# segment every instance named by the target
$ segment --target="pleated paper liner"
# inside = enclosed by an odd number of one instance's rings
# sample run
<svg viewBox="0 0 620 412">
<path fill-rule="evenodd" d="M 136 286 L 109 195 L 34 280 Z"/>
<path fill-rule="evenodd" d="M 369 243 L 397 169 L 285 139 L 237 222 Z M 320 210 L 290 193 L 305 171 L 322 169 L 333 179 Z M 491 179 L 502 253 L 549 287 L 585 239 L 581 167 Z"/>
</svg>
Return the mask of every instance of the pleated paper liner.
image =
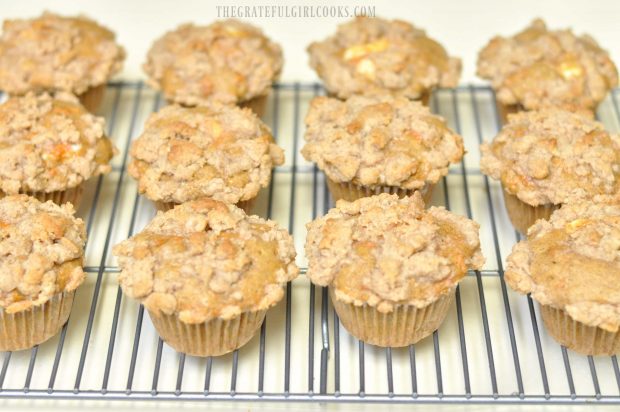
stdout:
<svg viewBox="0 0 620 412">
<path fill-rule="evenodd" d="M 327 184 L 334 201 L 341 200 L 353 201 L 364 197 L 368 197 L 382 193 L 396 194 L 401 198 L 412 195 L 416 191 L 420 192 L 426 205 L 429 203 L 432 197 L 434 185 L 428 184 L 419 189 L 405 189 L 393 186 L 363 186 L 354 184 L 350 182 L 343 183 L 335 182 L 329 178 L 327 178 Z"/>
<path fill-rule="evenodd" d="M 106 90 L 106 86 L 107 85 L 103 84 L 98 86 L 92 87 L 85 91 L 85 92 L 78 96 L 80 102 L 89 112 L 94 113 L 101 107 Z"/>
<path fill-rule="evenodd" d="M 256 333 L 261 326 L 265 317 L 266 310 L 251 312 L 244 312 L 239 316 L 229 320 L 215 319 L 197 324 L 188 324 L 180 321 L 177 315 L 155 314 L 149 311 L 150 318 L 157 331 L 163 340 L 178 352 L 200 357 L 224 355 L 245 345 Z"/>
<path fill-rule="evenodd" d="M 23 311 L 9 314 L 4 309 L 0 308 L 0 351 L 14 351 L 28 349 L 40 344 L 46 341 L 57 334 L 67 321 L 70 313 L 74 298 L 75 291 L 70 291 L 56 294 L 48 301 L 41 305 L 35 306 Z"/>
<path fill-rule="evenodd" d="M 254 197 L 254 198 L 236 203 L 236 206 L 240 208 L 246 212 L 246 214 L 250 215 L 253 208 L 256 202 L 258 196 Z M 171 202 L 165 202 L 158 201 L 154 202 L 156 209 L 164 212 L 171 209 L 175 207 L 179 203 Z"/>
<path fill-rule="evenodd" d="M 35 198 L 42 202 L 50 200 L 59 205 L 62 205 L 69 202 L 73 205 L 75 210 L 78 210 L 82 200 L 84 188 L 83 183 L 74 188 L 70 188 L 62 191 L 45 192 L 41 191 L 33 192 L 26 191 L 21 193 Z M 0 192 L 0 198 L 5 197 L 6 193 Z"/>
<path fill-rule="evenodd" d="M 509 217 L 513 225 L 521 234 L 526 235 L 528 228 L 532 225 L 539 219 L 543 219 L 548 220 L 554 211 L 560 208 L 561 205 L 547 204 L 536 206 L 532 206 L 522 201 L 516 196 L 509 193 L 504 189 L 503 191 L 505 204 Z"/>
<path fill-rule="evenodd" d="M 341 322 L 347 331 L 357 338 L 367 343 L 383 347 L 403 347 L 415 343 L 428 336 L 438 329 L 445 318 L 454 299 L 456 288 L 434 302 L 422 308 L 418 308 L 412 305 L 403 304 L 395 305 L 394 310 L 388 313 L 379 312 L 375 307 L 365 304 L 361 306 L 343 302 L 337 299 L 331 286 L 329 290 L 331 300 Z"/>
<path fill-rule="evenodd" d="M 609 332 L 599 327 L 589 326 L 581 322 L 574 320 L 566 311 L 552 307 L 548 305 L 540 305 L 541 316 L 548 332 L 552 337 L 562 345 L 572 350 L 584 355 L 612 355 L 620 352 L 620 332 Z"/>
</svg>

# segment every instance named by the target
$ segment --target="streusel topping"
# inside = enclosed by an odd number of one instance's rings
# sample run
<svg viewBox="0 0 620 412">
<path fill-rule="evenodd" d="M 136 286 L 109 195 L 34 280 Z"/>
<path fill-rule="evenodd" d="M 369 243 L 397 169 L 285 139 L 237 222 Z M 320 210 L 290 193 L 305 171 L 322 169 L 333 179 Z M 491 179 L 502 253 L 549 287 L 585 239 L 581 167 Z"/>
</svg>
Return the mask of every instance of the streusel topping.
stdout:
<svg viewBox="0 0 620 412">
<path fill-rule="evenodd" d="M 413 196 L 400 199 L 395 195 L 383 194 L 350 202 L 341 201 L 324 216 L 308 224 L 308 233 L 305 249 L 309 264 L 307 275 L 314 284 L 333 287 L 337 298 L 356 305 L 370 304 L 382 312 L 391 312 L 396 304 L 407 304 L 424 307 L 452 290 L 469 269 L 480 269 L 484 262 L 480 247 L 477 223 L 436 206 L 425 211 L 421 196 L 416 192 Z"/>
<path fill-rule="evenodd" d="M 286 230 L 279 228 L 275 222 L 262 219 L 257 216 L 247 216 L 240 208 L 210 199 L 205 198 L 180 205 L 164 213 L 159 212 L 143 231 L 114 247 L 114 253 L 118 258 L 121 269 L 119 280 L 124 293 L 144 304 L 151 313 L 178 314 L 180 321 L 191 324 L 200 323 L 216 318 L 229 319 L 237 316 L 243 312 L 264 310 L 274 305 L 282 299 L 285 284 L 296 277 L 299 271 L 295 263 L 295 252 L 292 238 Z"/>
<path fill-rule="evenodd" d="M 312 43 L 308 48 L 311 66 L 315 69 L 329 91 L 342 99 L 361 94 L 367 95 L 389 93 L 415 99 L 435 87 L 453 87 L 457 85 L 461 70 L 461 62 L 459 58 L 450 57 L 441 45 L 427 36 L 425 32 L 404 21 L 359 17 L 339 26 L 336 34 L 320 42 Z"/>
<path fill-rule="evenodd" d="M 563 206 L 553 214 L 549 220 L 538 220 L 528 231 L 528 239 L 517 244 L 508 258 L 505 277 L 510 286 L 517 291 L 524 294 L 531 293 L 533 298 L 542 304 L 565 310 L 574 320 L 612 332 L 618 331 L 620 323 L 620 208 L 616 199 L 613 203 L 587 201 Z"/>
<path fill-rule="evenodd" d="M 508 122 L 491 143 L 482 143 L 481 171 L 494 179 L 500 180 L 507 191 L 526 203 L 533 206 L 544 204 L 562 204 L 590 198 L 596 195 L 612 195 L 618 192 L 618 174 L 620 170 L 620 136 L 608 133 L 602 124 L 583 116 L 559 109 L 547 109 L 540 111 L 524 112 L 509 116 Z"/>
<path fill-rule="evenodd" d="M 225 103 L 234 103 L 246 101 L 256 97 L 266 95 L 279 76 L 283 63 L 281 47 L 266 37 L 260 29 L 237 20 L 230 19 L 216 22 L 208 26 L 183 25 L 167 33 L 155 42 L 148 53 L 146 62 L 143 67 L 148 76 L 150 85 L 163 91 L 168 100 L 186 105 L 195 105 L 215 101 Z"/>
<path fill-rule="evenodd" d="M 74 217 L 74 209 L 70 203 L 59 206 L 50 201 L 42 203 L 34 198 L 24 195 L 14 195 L 0 199 L 0 282 L 0 309 L 13 313 L 25 310 L 45 303 L 58 293 L 74 291 L 85 279 L 82 264 L 86 234 L 84 222 L 80 219 Z"/>
<path fill-rule="evenodd" d="M 232 106 L 214 105 L 188 108 L 172 104 L 151 115 L 146 124 L 143 134 L 134 141 L 130 153 L 133 159 L 129 166 L 129 173 L 138 180 L 139 191 L 154 201 L 181 203 L 206 196 L 229 203 L 234 203 L 254 198 L 261 188 L 269 184 L 272 168 L 284 162 L 283 150 L 275 144 L 269 128 L 249 110 Z"/>
<path fill-rule="evenodd" d="M 448 127 L 442 118 L 431 113 L 429 109 L 418 102 L 413 102 L 403 97 L 393 98 L 388 96 L 376 97 L 353 96 L 344 102 L 334 98 L 318 97 L 313 100 L 306 118 L 306 142 L 301 154 L 308 160 L 316 162 L 329 178 L 337 182 L 351 182 L 365 186 L 385 185 L 413 189 L 421 188 L 427 183 L 434 183 L 447 174 L 449 163 L 460 161 L 464 153 L 462 138 Z"/>
<path fill-rule="evenodd" d="M 82 107 L 74 96 L 67 94 L 53 98 L 46 94 L 36 96 L 30 93 L 24 96 L 10 98 L 0 106 L 0 190 L 7 194 L 40 191 L 46 192 L 61 191 L 75 187 L 91 177 L 110 171 L 109 162 L 114 152 L 113 145 L 104 133 L 104 119 L 91 114 Z"/>
<path fill-rule="evenodd" d="M 497 93 L 498 100 L 505 104 L 519 104 L 528 110 L 544 107 L 562 107 L 572 110 L 588 109 L 593 110 L 605 97 L 610 90 L 618 85 L 618 75 L 616 67 L 605 50 L 601 49 L 594 39 L 587 35 L 577 36 L 570 30 L 549 31 L 542 20 L 536 19 L 528 28 L 512 37 L 494 37 L 480 52 L 478 62 L 478 76 L 490 80 Z"/>
<path fill-rule="evenodd" d="M 0 38 L 0 89 L 10 94 L 20 95 L 32 91 L 62 91 L 80 94 L 90 88 L 101 85 L 121 69 L 125 54 L 123 48 L 116 43 L 114 33 L 85 17 L 65 17 L 46 12 L 42 16 L 32 19 L 6 20 L 3 25 L 3 32 Z"/>
</svg>

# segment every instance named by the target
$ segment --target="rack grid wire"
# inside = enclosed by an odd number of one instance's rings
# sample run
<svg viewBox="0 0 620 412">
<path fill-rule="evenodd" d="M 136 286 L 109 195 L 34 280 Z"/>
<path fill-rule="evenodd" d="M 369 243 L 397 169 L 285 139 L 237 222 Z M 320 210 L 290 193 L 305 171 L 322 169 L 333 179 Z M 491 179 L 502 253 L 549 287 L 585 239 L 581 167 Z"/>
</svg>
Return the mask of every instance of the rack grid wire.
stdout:
<svg viewBox="0 0 620 412">
<path fill-rule="evenodd" d="M 285 148 L 287 162 L 274 170 L 270 187 L 259 198 L 256 214 L 276 220 L 293 234 L 302 276 L 287 285 L 284 302 L 270 310 L 257 336 L 237 352 L 216 358 L 195 358 L 176 353 L 158 337 L 142 306 L 124 298 L 116 282 L 117 269 L 110 247 L 138 231 L 155 213 L 153 206 L 137 194 L 135 183 L 126 173 L 130 143 L 139 134 L 147 116 L 163 105 L 162 97 L 139 82 L 110 82 L 101 114 L 107 118 L 108 132 L 120 150 L 111 173 L 88 184 L 84 204 L 78 213 L 87 223 L 86 283 L 78 290 L 70 320 L 57 337 L 29 351 L 0 353 L 0 398 L 49 398 L 117 400 L 269 401 L 419 403 L 464 403 L 620 404 L 620 372 L 617 357 L 583 357 L 558 345 L 544 331 L 536 303 L 507 289 L 503 276 L 503 261 L 518 238 L 504 211 L 500 187 L 479 172 L 479 143 L 497 134 L 499 120 L 492 89 L 473 85 L 435 91 L 430 109 L 446 118 L 450 126 L 463 135 L 468 153 L 438 185 L 432 202 L 474 219 L 481 224 L 480 235 L 487 262 L 483 270 L 470 272 L 457 288 L 455 302 L 445 322 L 432 336 L 406 348 L 378 348 L 356 340 L 343 329 L 328 299 L 327 289 L 312 286 L 303 275 L 307 264 L 303 254 L 306 223 L 327 211 L 332 204 L 322 172 L 298 155 L 303 139 L 303 117 L 312 98 L 325 92 L 318 83 L 287 83 L 274 86 L 265 120 L 271 126 L 278 143 Z M 598 116 L 612 132 L 619 130 L 620 106 L 616 90 L 598 111 Z"/>
</svg>

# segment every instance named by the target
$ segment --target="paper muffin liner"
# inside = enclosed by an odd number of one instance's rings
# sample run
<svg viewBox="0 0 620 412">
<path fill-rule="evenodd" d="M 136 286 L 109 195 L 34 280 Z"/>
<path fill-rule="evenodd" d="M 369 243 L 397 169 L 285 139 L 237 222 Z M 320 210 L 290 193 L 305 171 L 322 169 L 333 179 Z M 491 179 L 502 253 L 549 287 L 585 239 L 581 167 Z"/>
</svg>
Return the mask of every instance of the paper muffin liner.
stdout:
<svg viewBox="0 0 620 412">
<path fill-rule="evenodd" d="M 92 113 L 96 112 L 100 107 L 104 97 L 106 90 L 106 86 L 107 85 L 103 84 L 98 86 L 90 88 L 80 95 L 78 97 L 82 106 Z"/>
<path fill-rule="evenodd" d="M 503 191 L 505 204 L 509 217 L 514 227 L 522 234 L 526 235 L 528 228 L 532 225 L 539 219 L 543 219 L 548 220 L 554 211 L 560 208 L 561 205 L 547 204 L 536 206 L 532 206 L 522 201 L 516 196 L 509 193 L 504 189 Z"/>
<path fill-rule="evenodd" d="M 155 328 L 163 340 L 178 352 L 200 357 L 224 355 L 241 347 L 247 343 L 261 326 L 266 314 L 266 310 L 260 311 L 244 312 L 239 316 L 229 320 L 215 319 L 197 324 L 188 324 L 180 321 L 177 315 L 155 314 L 149 310 L 149 315 Z"/>
<path fill-rule="evenodd" d="M 0 352 L 5 351 L 14 351 L 28 349 L 40 344 L 46 341 L 60 332 L 61 329 L 68 319 L 74 299 L 75 291 L 71 291 L 57 294 L 42 305 L 34 306 L 26 310 L 13 313 L 7 313 L 4 309 L 0 308 Z"/>
<path fill-rule="evenodd" d="M 249 216 L 256 202 L 257 196 L 255 197 L 244 201 L 236 202 L 236 206 L 240 208 L 246 212 Z M 164 211 L 164 212 L 171 209 L 175 207 L 179 203 L 171 202 L 167 202 L 155 201 L 154 203 L 157 210 Z"/>
<path fill-rule="evenodd" d="M 335 295 L 332 286 L 329 290 L 332 303 L 343 326 L 355 337 L 367 343 L 383 347 L 401 347 L 413 344 L 428 336 L 438 329 L 445 318 L 455 296 L 455 289 L 425 307 L 419 308 L 412 305 L 404 304 L 395 305 L 394 310 L 388 313 L 379 312 L 376 307 L 365 304 L 361 306 L 356 306 L 352 303 L 346 303 L 339 300 Z"/>
<path fill-rule="evenodd" d="M 258 96 L 249 100 L 239 103 L 239 107 L 247 108 L 251 109 L 258 117 L 263 117 L 266 111 L 268 98 L 268 94 L 263 96 Z"/>
<path fill-rule="evenodd" d="M 431 201 L 434 184 L 427 184 L 419 189 L 405 189 L 393 186 L 363 186 L 354 184 L 350 182 L 336 182 L 327 177 L 327 184 L 334 201 L 341 200 L 353 201 L 364 197 L 368 197 L 382 193 L 396 194 L 401 198 L 412 195 L 416 191 L 420 192 L 426 205 Z"/>
<path fill-rule="evenodd" d="M 546 328 L 549 334 L 562 345 L 572 350 L 584 355 L 612 355 L 620 352 L 620 332 L 609 332 L 599 327 L 589 326 L 581 322 L 576 321 L 564 310 L 547 305 L 540 305 L 541 315 Z"/>
<path fill-rule="evenodd" d="M 78 210 L 82 200 L 84 188 L 82 183 L 74 188 L 72 188 L 62 191 L 47 192 L 39 191 L 29 191 L 19 192 L 35 198 L 42 202 L 50 200 L 59 205 L 62 205 L 69 202 L 73 205 L 75 210 Z M 5 193 L 0 192 L 0 198 L 7 196 Z"/>
</svg>

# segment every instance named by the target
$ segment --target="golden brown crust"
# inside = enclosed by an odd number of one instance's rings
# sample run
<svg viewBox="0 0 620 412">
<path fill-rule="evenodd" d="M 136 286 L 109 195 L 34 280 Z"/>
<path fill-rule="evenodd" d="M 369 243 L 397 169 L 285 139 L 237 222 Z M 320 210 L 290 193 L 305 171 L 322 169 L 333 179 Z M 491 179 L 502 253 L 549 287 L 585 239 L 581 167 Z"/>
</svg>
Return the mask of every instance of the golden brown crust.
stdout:
<svg viewBox="0 0 620 412">
<path fill-rule="evenodd" d="M 129 173 L 138 180 L 139 191 L 154 201 L 180 203 L 206 196 L 229 203 L 236 203 L 254 198 L 261 188 L 269 184 L 272 168 L 284 162 L 283 150 L 275 144 L 269 128 L 248 109 L 222 105 L 214 105 L 189 108 L 171 105 L 150 116 L 146 124 L 143 134 L 133 142 L 130 153 L 133 159 L 129 166 Z"/>
<path fill-rule="evenodd" d="M 507 105 L 519 104 L 528 110 L 544 107 L 562 107 L 572 110 L 593 110 L 618 83 L 618 75 L 616 67 L 605 50 L 601 49 L 594 39 L 587 35 L 576 36 L 569 30 L 549 31 L 542 20 L 538 19 L 523 31 L 512 37 L 495 37 L 481 50 L 478 60 L 478 75 L 491 81 L 499 101 Z"/>
<path fill-rule="evenodd" d="M 317 285 L 334 287 L 336 298 L 357 305 L 367 304 L 382 312 L 391 312 L 395 305 L 406 304 L 423 307 L 450 293 L 469 269 L 480 269 L 485 261 L 480 250 L 477 223 L 449 212 L 443 208 L 433 207 L 425 211 L 421 196 L 417 192 L 413 196 L 400 199 L 395 195 L 383 194 L 351 202 L 341 201 L 324 216 L 308 224 L 308 233 L 305 250 L 309 263 L 307 276 Z"/>
<path fill-rule="evenodd" d="M 616 199 L 605 199 L 599 198 L 597 202 L 583 202 L 563 206 L 551 216 L 550 221 L 538 220 L 528 231 L 528 240 L 517 244 L 508 258 L 505 279 L 513 289 L 524 294 L 531 293 L 533 298 L 545 305 L 564 310 L 575 320 L 590 326 L 596 326 L 611 332 L 618 331 L 620 324 L 620 283 L 616 280 L 620 274 L 620 207 Z"/>
<path fill-rule="evenodd" d="M 244 312 L 264 310 L 276 304 L 283 296 L 284 285 L 298 275 L 298 269 L 295 263 L 295 252 L 292 237 L 272 221 L 267 221 L 256 216 L 247 216 L 240 208 L 205 198 L 182 204 L 164 213 L 159 212 L 142 232 L 114 247 L 114 253 L 118 258 L 121 269 L 119 280 L 125 294 L 142 302 L 151 313 L 178 314 L 180 321 L 190 324 L 201 323 L 215 318 L 230 319 Z"/>
<path fill-rule="evenodd" d="M 491 143 L 482 143 L 481 169 L 484 174 L 501 181 L 506 191 L 516 196 L 522 201 L 532 206 L 547 204 L 562 204 L 590 198 L 597 195 L 615 195 L 619 190 L 618 177 L 620 170 L 620 136 L 608 133 L 601 123 L 567 111 L 556 109 L 547 109 L 539 111 L 524 112 L 509 116 L 509 121 Z"/>
<path fill-rule="evenodd" d="M 10 94 L 20 95 L 32 91 L 62 91 L 80 94 L 91 88 L 104 84 L 121 69 L 125 54 L 123 48 L 116 43 L 114 33 L 85 17 L 65 17 L 46 12 L 41 17 L 25 20 L 6 20 L 3 25 L 3 32 L 0 38 L 0 89 Z"/>
<path fill-rule="evenodd" d="M 406 189 L 419 189 L 428 184 L 433 184 L 448 173 L 449 163 L 461 161 L 464 152 L 462 138 L 448 127 L 442 118 L 431 113 L 429 109 L 418 102 L 413 102 L 403 97 L 393 98 L 388 96 L 370 97 L 355 96 L 344 102 L 334 98 L 318 97 L 313 100 L 306 118 L 306 143 L 302 151 L 305 158 L 315 162 L 334 182 L 349 182 L 364 186 L 394 186 Z"/>
<path fill-rule="evenodd" d="M 315 69 L 329 91 L 342 99 L 359 94 L 369 95 L 389 93 L 415 99 L 422 97 L 424 93 L 436 87 L 453 87 L 457 85 L 461 70 L 461 62 L 459 58 L 450 57 L 440 44 L 426 36 L 425 32 L 404 21 L 361 17 L 339 26 L 336 34 L 320 42 L 312 43 L 308 48 L 311 66 Z"/>
<path fill-rule="evenodd" d="M 36 96 L 30 93 L 25 96 L 10 98 L 0 106 L 0 191 L 9 194 L 15 194 L 21 192 L 53 192 L 75 187 L 91 177 L 110 171 L 109 162 L 115 151 L 111 142 L 104 134 L 104 119 L 88 113 L 73 96 L 67 94 L 53 98 L 46 94 Z"/>
<path fill-rule="evenodd" d="M 10 313 L 18 312 L 43 304 L 59 293 L 73 291 L 82 283 L 85 277 L 82 266 L 86 233 L 84 222 L 80 219 L 74 217 L 74 210 L 71 204 L 59 206 L 49 201 L 44 203 L 25 195 L 14 195 L 0 199 L 0 282 L 0 307 Z"/>
<path fill-rule="evenodd" d="M 281 47 L 267 38 L 259 28 L 231 19 L 216 22 L 208 26 L 182 25 L 176 29 L 167 33 L 155 42 L 148 53 L 146 62 L 143 67 L 148 76 L 150 85 L 163 91 L 168 100 L 186 105 L 195 105 L 209 102 L 236 103 L 246 101 L 256 97 L 266 95 L 279 76 L 283 63 Z"/>
</svg>

